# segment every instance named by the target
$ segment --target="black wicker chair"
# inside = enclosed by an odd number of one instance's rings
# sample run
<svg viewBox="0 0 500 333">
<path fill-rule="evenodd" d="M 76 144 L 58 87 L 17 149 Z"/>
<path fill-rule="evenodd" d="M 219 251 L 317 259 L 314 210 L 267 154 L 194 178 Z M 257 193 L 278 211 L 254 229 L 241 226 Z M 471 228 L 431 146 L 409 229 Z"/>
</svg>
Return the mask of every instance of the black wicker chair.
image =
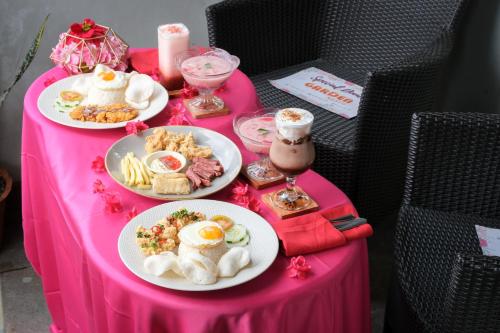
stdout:
<svg viewBox="0 0 500 333">
<path fill-rule="evenodd" d="M 424 113 L 414 116 L 412 124 L 405 192 L 395 236 L 395 271 L 386 309 L 385 332 L 500 332 L 500 257 L 488 257 L 482 255 L 475 229 L 476 224 L 500 229 L 500 115 L 443 113 Z"/>
<path fill-rule="evenodd" d="M 340 187 L 355 203 L 360 212 L 366 216 L 374 216 L 397 210 L 402 196 L 411 113 L 432 111 L 439 89 L 438 76 L 453 46 L 457 28 L 462 19 L 467 0 L 226 0 L 208 7 L 206 11 L 210 44 L 225 49 L 241 58 L 241 69 L 250 76 L 264 105 L 279 107 L 300 107 L 312 111 L 316 118 L 313 132 L 317 153 L 314 169 Z M 364 87 L 357 119 L 347 120 L 272 87 L 267 80 L 280 78 L 311 66 L 319 68 L 356 83 Z"/>
</svg>

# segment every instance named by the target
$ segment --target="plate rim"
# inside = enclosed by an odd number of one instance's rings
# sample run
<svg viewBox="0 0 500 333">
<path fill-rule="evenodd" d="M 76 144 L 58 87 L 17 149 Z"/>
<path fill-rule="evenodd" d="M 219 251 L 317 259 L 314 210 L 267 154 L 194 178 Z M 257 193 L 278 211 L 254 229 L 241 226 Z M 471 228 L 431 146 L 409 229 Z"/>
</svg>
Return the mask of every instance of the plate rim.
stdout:
<svg viewBox="0 0 500 333">
<path fill-rule="evenodd" d="M 63 121 L 58 120 L 52 117 L 47 113 L 42 111 L 40 103 L 42 96 L 46 95 L 52 86 L 53 85 L 49 85 L 42 90 L 37 99 L 37 108 L 40 113 L 47 119 L 53 122 L 67 127 L 74 128 L 89 130 L 108 130 L 120 128 L 124 128 L 129 121 L 120 122 L 116 123 L 101 123 L 91 122 L 97 124 L 103 124 L 103 127 L 87 127 L 83 125 L 89 122 L 81 122 L 82 125 L 70 124 Z M 156 113 L 145 119 L 140 120 L 142 121 L 146 121 L 156 116 L 162 112 L 168 104 L 170 97 L 168 93 L 168 90 L 159 83 L 153 80 L 155 85 L 155 89 L 158 88 L 164 92 L 166 96 L 166 99 L 162 108 Z M 59 83 L 65 81 L 69 81 L 79 77 L 92 75 L 92 73 L 84 73 L 76 75 L 71 75 L 58 80 L 54 83 Z M 130 120 L 134 122 L 134 119 Z"/>
<path fill-rule="evenodd" d="M 204 198 L 211 195 L 215 194 L 224 189 L 228 186 L 237 178 L 240 173 L 243 166 L 243 160 L 241 152 L 236 144 L 226 136 L 223 134 L 210 129 L 198 126 L 194 126 L 174 125 L 166 125 L 162 126 L 152 127 L 147 130 L 153 130 L 157 128 L 194 128 L 199 129 L 210 132 L 223 137 L 231 144 L 233 145 L 235 149 L 238 153 L 237 156 L 238 158 L 239 170 L 235 171 L 234 176 L 230 177 L 228 184 L 218 189 L 209 192 L 201 196 L 197 196 L 193 197 L 191 196 L 175 195 L 178 197 L 170 197 L 174 195 L 166 195 L 163 197 L 145 194 L 137 191 L 127 186 L 114 177 L 110 171 L 108 164 L 108 156 L 115 145 L 131 136 L 137 135 L 135 134 L 130 134 L 123 137 L 113 143 L 108 149 L 106 153 L 104 158 L 105 166 L 108 176 L 110 177 L 118 184 L 122 187 L 131 192 L 144 197 L 164 201 L 169 201 L 192 200 Z"/>
<path fill-rule="evenodd" d="M 206 199 L 195 199 L 190 202 L 199 201 L 228 204 L 236 207 L 254 215 L 265 222 L 270 230 L 273 237 L 273 245 L 274 250 L 273 259 L 264 265 L 264 267 L 258 274 L 247 280 L 235 284 L 224 286 L 217 286 L 217 283 L 206 285 L 198 285 L 193 283 L 194 286 L 203 286 L 203 289 L 177 288 L 169 287 L 152 282 L 145 279 L 129 267 L 123 258 L 120 248 L 120 244 L 124 235 L 124 229 L 135 220 L 139 218 L 140 216 L 153 209 L 159 209 L 159 207 L 166 206 L 172 204 L 176 204 L 176 202 L 168 202 L 154 206 L 142 212 L 126 223 L 122 228 L 118 237 L 117 244 L 117 248 L 120 260 L 127 270 L 142 281 L 165 289 L 172 290 L 194 292 L 205 292 L 221 290 L 235 287 L 251 281 L 258 277 L 268 270 L 274 262 L 275 262 L 279 252 L 279 240 L 275 230 L 265 218 L 254 212 L 241 206 L 228 202 L 220 200 Z"/>
</svg>

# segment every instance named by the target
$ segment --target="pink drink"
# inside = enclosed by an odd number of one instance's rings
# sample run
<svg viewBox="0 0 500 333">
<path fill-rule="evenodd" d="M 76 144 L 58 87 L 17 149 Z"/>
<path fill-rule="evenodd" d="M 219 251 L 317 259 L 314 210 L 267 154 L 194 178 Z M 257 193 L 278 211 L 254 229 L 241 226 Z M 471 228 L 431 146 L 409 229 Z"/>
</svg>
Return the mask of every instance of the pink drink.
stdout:
<svg viewBox="0 0 500 333">
<path fill-rule="evenodd" d="M 239 128 L 239 132 L 243 143 L 248 150 L 256 153 L 265 154 L 269 154 L 269 150 L 276 132 L 276 128 L 274 120 L 274 117 L 264 116 L 251 118 L 242 122 Z"/>
<path fill-rule="evenodd" d="M 176 67 L 175 56 L 181 52 L 185 51 L 189 48 L 190 38 L 190 34 L 188 29 L 183 23 L 177 23 L 173 24 L 166 24 L 158 27 L 158 43 L 159 69 L 163 78 L 163 83 L 167 89 L 172 90 L 181 89 L 183 85 L 183 78 L 180 72 Z"/>
<path fill-rule="evenodd" d="M 229 77 L 232 73 L 232 64 L 223 58 L 211 55 L 199 55 L 187 59 L 182 62 L 181 67 L 185 80 L 191 85 L 197 88 L 214 89 L 219 88 Z"/>
</svg>

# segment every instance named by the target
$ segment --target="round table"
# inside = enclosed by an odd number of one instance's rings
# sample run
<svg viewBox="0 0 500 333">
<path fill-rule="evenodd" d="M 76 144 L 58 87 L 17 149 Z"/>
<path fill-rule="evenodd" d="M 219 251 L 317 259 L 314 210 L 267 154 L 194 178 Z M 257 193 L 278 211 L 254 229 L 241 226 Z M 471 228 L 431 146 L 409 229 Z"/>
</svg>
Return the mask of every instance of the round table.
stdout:
<svg viewBox="0 0 500 333">
<path fill-rule="evenodd" d="M 117 241 L 120 231 L 127 222 L 126 214 L 134 205 L 140 212 L 163 202 L 141 197 L 127 191 L 114 182 L 104 173 L 95 173 L 90 166 L 97 155 L 103 156 L 112 143 L 127 134 L 124 129 L 106 130 L 85 130 L 66 127 L 52 122 L 43 117 L 37 108 L 37 98 L 50 78 L 60 79 L 67 75 L 60 69 L 54 68 L 40 76 L 31 86 L 25 95 L 22 147 L 23 224 L 26 254 L 36 272 L 41 276 L 46 301 L 53 320 L 52 332 L 191 332 L 361 332 L 370 332 L 370 312 L 367 249 L 365 240 L 354 241 L 342 247 L 307 255 L 306 260 L 312 267 L 312 274 L 304 280 L 290 278 L 286 269 L 290 259 L 280 254 L 270 268 L 259 277 L 245 284 L 224 290 L 205 292 L 184 292 L 165 289 L 148 283 L 138 278 L 123 265 L 117 252 Z M 215 118 L 198 120 L 190 118 L 193 125 L 210 128 L 226 135 L 240 147 L 245 161 L 256 158 L 244 149 L 232 130 L 232 118 L 235 113 L 256 109 L 260 105 L 251 81 L 240 71 L 236 71 L 220 94 L 232 111 L 230 115 Z M 349 199 L 334 185 L 311 170 L 299 177 L 298 184 L 311 195 L 324 208 L 350 203 Z M 103 201 L 92 190 L 93 183 L 98 177 L 109 189 L 120 193 L 124 207 L 123 213 L 105 213 Z M 169 115 L 165 112 L 146 122 L 152 127 L 166 124 Z M 272 224 L 277 219 L 269 209 L 262 204 L 261 215 Z M 229 194 L 227 189 L 209 198 L 228 201 Z M 258 199 L 261 194 L 277 188 L 259 191 L 251 190 Z"/>
</svg>

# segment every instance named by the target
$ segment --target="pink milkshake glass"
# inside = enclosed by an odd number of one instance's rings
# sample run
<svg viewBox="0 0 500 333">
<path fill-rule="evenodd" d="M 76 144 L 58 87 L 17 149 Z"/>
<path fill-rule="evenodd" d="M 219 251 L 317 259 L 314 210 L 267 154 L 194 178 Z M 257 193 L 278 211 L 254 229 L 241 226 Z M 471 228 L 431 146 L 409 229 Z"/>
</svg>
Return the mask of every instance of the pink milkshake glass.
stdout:
<svg viewBox="0 0 500 333">
<path fill-rule="evenodd" d="M 272 181 L 280 178 L 283 176 L 271 163 L 268 157 L 272 141 L 276 134 L 275 115 L 278 109 L 272 108 L 266 108 L 236 115 L 233 120 L 233 127 L 234 131 L 240 138 L 246 149 L 258 155 L 260 160 L 252 162 L 246 166 L 246 174 L 255 180 L 260 181 Z"/>
<path fill-rule="evenodd" d="M 239 65 L 240 61 L 238 57 L 231 55 L 227 52 L 221 49 L 208 47 L 193 47 L 186 51 L 179 53 L 176 57 L 176 63 L 186 82 L 198 90 L 200 94 L 189 102 L 190 106 L 203 111 L 212 112 L 218 111 L 224 108 L 224 101 L 218 97 L 213 95 L 214 91 L 222 86 L 232 74 Z"/>
<path fill-rule="evenodd" d="M 190 33 L 187 27 L 181 23 L 175 23 L 171 24 L 166 24 L 158 27 L 158 45 L 159 69 L 162 75 L 162 82 L 168 90 L 173 90 L 182 89 L 184 80 L 176 65 L 175 56 L 181 52 L 188 50 L 190 42 Z"/>
</svg>

